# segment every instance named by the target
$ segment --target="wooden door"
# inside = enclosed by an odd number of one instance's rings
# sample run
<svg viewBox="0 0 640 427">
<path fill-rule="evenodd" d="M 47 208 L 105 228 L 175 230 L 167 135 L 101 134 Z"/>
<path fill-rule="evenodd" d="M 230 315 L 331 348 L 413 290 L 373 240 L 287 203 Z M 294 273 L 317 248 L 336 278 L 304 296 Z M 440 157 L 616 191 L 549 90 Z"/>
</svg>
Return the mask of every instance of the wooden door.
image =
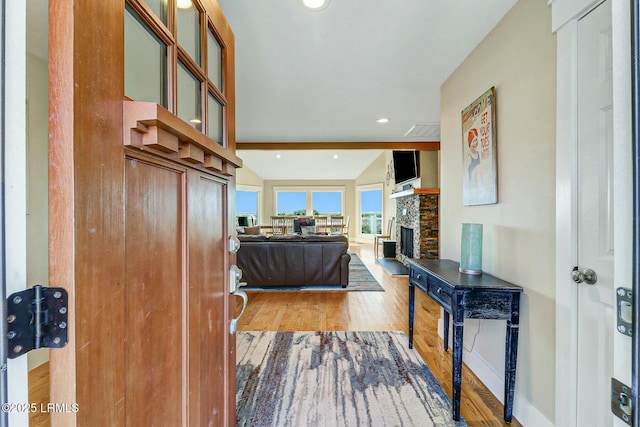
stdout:
<svg viewBox="0 0 640 427">
<path fill-rule="evenodd" d="M 613 417 L 610 408 L 610 387 L 614 361 L 613 348 L 613 337 L 615 325 L 614 254 L 614 206 L 613 133 L 612 38 L 611 1 L 605 1 L 578 22 L 578 151 L 577 156 L 578 176 L 577 222 L 578 226 L 577 243 L 577 266 L 579 270 L 591 269 L 597 273 L 597 281 L 590 285 L 587 280 L 578 285 L 577 316 L 577 380 L 576 389 L 577 411 L 577 425 L 611 426 Z"/>
<path fill-rule="evenodd" d="M 124 98 L 123 0 L 77 1 L 50 1 L 50 103 L 50 286 L 64 286 L 69 292 L 69 344 L 63 349 L 51 352 L 51 402 L 77 404 L 78 412 L 51 413 L 53 425 L 68 426 L 235 425 L 235 341 L 228 329 L 235 305 L 228 286 L 230 259 L 227 241 L 232 228 L 229 211 L 234 189 L 234 171 L 242 162 L 234 155 L 233 36 L 216 2 L 196 2 L 209 26 L 213 26 L 225 43 L 225 139 L 220 145 L 175 116 L 175 85 L 169 76 L 169 110 L 152 103 L 128 100 Z M 163 40 L 168 45 L 169 65 L 175 67 L 178 47 L 168 34 Z M 141 15 L 151 11 L 143 2 L 135 2 Z"/>
</svg>

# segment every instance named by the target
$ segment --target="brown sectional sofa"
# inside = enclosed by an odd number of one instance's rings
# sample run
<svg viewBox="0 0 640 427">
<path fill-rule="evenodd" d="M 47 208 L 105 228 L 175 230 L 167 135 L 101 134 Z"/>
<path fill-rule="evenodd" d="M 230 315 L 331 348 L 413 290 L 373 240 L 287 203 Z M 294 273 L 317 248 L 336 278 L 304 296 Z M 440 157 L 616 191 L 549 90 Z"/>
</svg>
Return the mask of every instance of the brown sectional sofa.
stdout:
<svg viewBox="0 0 640 427">
<path fill-rule="evenodd" d="M 268 287 L 304 286 L 315 285 L 339 285 L 346 287 L 349 281 L 349 264 L 351 257 L 348 251 L 348 239 L 343 235 L 327 236 L 311 236 L 289 235 L 284 236 L 246 235 L 238 235 L 241 244 L 237 256 L 237 265 L 243 272 L 242 281 L 247 283 L 247 286 Z"/>
</svg>

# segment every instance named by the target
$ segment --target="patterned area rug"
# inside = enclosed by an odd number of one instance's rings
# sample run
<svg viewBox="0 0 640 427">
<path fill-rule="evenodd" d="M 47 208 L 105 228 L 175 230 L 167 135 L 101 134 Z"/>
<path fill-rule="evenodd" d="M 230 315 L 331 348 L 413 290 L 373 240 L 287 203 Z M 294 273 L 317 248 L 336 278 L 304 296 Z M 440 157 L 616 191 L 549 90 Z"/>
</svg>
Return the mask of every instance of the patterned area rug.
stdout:
<svg viewBox="0 0 640 427">
<path fill-rule="evenodd" d="M 451 419 L 451 401 L 415 350 L 408 349 L 408 338 L 401 332 L 238 332 L 237 340 L 237 425 L 254 427 L 361 426 L 467 426 L 464 421 L 456 422 Z"/>
<path fill-rule="evenodd" d="M 358 256 L 352 253 L 349 265 L 349 285 L 345 288 L 339 285 L 331 286 L 320 286 L 316 285 L 310 286 L 294 286 L 272 287 L 246 286 L 241 289 L 251 292 L 263 292 L 283 291 L 287 292 L 294 291 L 341 291 L 345 292 L 352 291 L 385 291 L 382 287 L 360 259 Z"/>
</svg>

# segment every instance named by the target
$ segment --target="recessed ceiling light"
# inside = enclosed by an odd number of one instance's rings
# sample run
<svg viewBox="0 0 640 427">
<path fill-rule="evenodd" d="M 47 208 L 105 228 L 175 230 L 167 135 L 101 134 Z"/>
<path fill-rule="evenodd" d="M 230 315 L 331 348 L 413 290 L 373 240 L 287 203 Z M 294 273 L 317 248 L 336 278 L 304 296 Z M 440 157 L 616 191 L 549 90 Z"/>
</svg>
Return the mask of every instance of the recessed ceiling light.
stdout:
<svg viewBox="0 0 640 427">
<path fill-rule="evenodd" d="M 378 123 L 388 123 L 389 121 L 389 119 L 387 118 L 380 118 L 375 121 Z"/>
<path fill-rule="evenodd" d="M 177 8 L 182 9 L 188 9 L 192 7 L 193 5 L 191 0 L 177 0 Z"/>
<path fill-rule="evenodd" d="M 329 0 L 303 0 L 303 2 L 304 6 L 310 10 L 315 11 L 323 10 L 324 9 L 328 6 L 329 2 Z"/>
<path fill-rule="evenodd" d="M 339 156 L 336 154 L 334 154 L 333 157 L 333 159 L 338 159 Z"/>
<path fill-rule="evenodd" d="M 280 157 L 281 159 L 281 155 L 280 154 L 276 154 L 275 157 L 279 159 Z"/>
</svg>

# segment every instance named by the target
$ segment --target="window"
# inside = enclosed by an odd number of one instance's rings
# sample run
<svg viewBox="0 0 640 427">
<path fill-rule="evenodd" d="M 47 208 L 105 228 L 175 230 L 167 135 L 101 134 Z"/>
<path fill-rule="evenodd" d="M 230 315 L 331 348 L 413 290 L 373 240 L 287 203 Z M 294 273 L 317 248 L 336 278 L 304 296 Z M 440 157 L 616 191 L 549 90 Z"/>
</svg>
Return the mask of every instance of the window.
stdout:
<svg viewBox="0 0 640 427">
<path fill-rule="evenodd" d="M 284 215 L 288 216 L 295 215 L 302 216 L 306 215 L 306 192 L 297 192 L 283 191 L 277 193 L 277 201 L 276 207 L 277 215 Z"/>
<path fill-rule="evenodd" d="M 228 114 L 227 109 L 228 101 L 224 86 L 225 71 L 229 73 L 225 41 L 216 28 L 202 1 L 193 0 L 191 6 L 185 9 L 177 7 L 176 1 L 158 0 L 126 0 L 126 11 L 124 20 L 125 36 L 125 95 L 135 101 L 154 102 L 162 106 L 222 146 L 227 147 L 225 124 Z"/>
<path fill-rule="evenodd" d="M 198 9 L 193 4 L 188 8 L 177 8 L 177 25 L 178 41 L 193 60 L 199 65 L 201 65 L 201 43 L 200 36 L 201 22 L 200 24 L 201 15 Z"/>
<path fill-rule="evenodd" d="M 373 235 L 382 233 L 382 229 L 383 191 L 382 184 L 372 184 L 372 185 L 357 186 L 358 200 L 358 235 Z"/>
<path fill-rule="evenodd" d="M 300 216 L 309 215 L 320 216 L 343 215 L 344 197 L 344 187 L 307 187 L 303 190 L 296 187 L 274 187 L 274 197 L 277 215 Z"/>
<path fill-rule="evenodd" d="M 125 74 L 125 93 L 132 98 L 139 101 L 154 102 L 168 109 L 167 50 L 167 45 L 151 31 L 148 26 L 133 9 L 126 4 L 124 29 L 125 33 Z"/>
<path fill-rule="evenodd" d="M 312 204 L 311 209 L 314 215 L 328 216 L 335 215 L 342 215 L 342 193 L 334 191 L 314 191 L 311 195 Z"/>
<path fill-rule="evenodd" d="M 260 187 L 255 187 L 238 185 L 238 188 L 236 192 L 236 223 L 241 226 L 246 220 L 246 226 L 252 226 L 258 224 L 260 216 L 259 217 L 260 195 L 261 191 Z"/>
</svg>

